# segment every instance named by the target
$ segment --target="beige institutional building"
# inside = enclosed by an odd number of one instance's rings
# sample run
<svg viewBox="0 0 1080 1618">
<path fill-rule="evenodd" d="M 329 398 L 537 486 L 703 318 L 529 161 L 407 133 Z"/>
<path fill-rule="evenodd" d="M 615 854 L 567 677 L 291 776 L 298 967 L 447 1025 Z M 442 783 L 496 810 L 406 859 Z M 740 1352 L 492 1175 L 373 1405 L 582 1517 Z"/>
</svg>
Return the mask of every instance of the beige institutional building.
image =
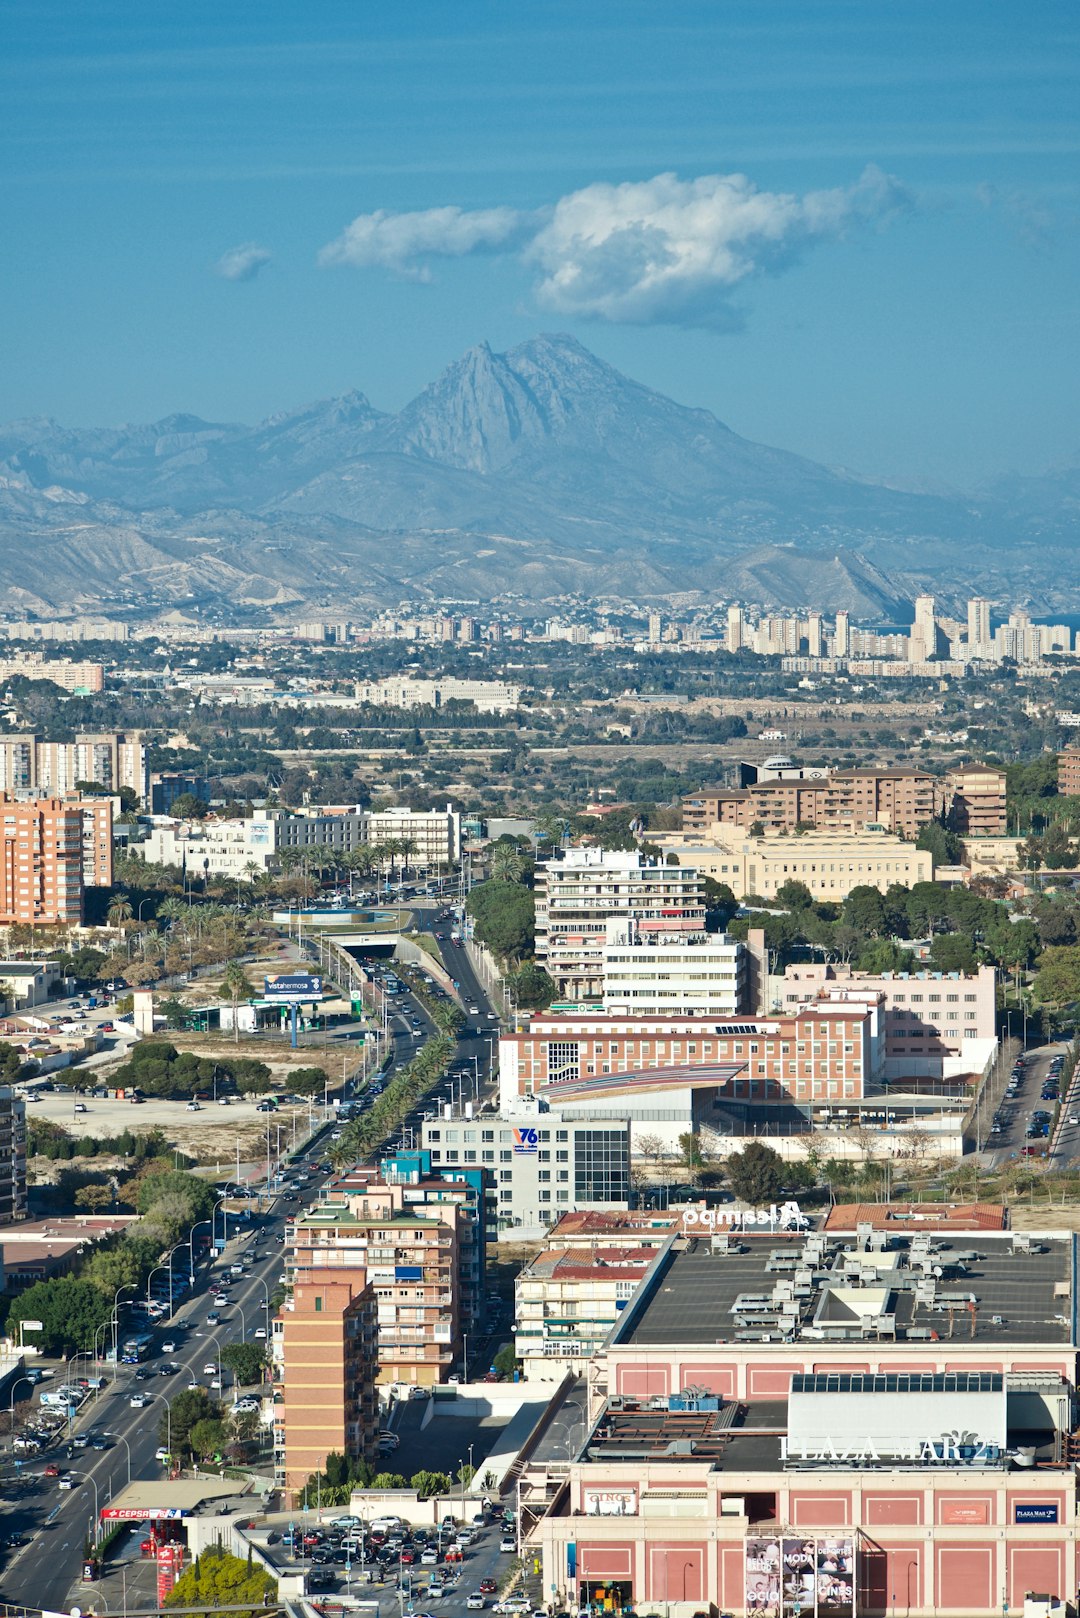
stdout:
<svg viewBox="0 0 1080 1618">
<path fill-rule="evenodd" d="M 750 894 L 771 899 L 787 881 L 802 881 L 816 900 L 841 900 L 856 886 L 873 886 L 884 892 L 893 884 L 907 886 L 934 879 L 932 855 L 887 832 L 842 833 L 813 830 L 801 833 L 768 833 L 754 838 L 740 827 L 714 824 L 705 831 L 657 834 L 654 840 L 667 853 L 676 855 L 680 864 L 728 885 L 738 900 Z"/>
</svg>

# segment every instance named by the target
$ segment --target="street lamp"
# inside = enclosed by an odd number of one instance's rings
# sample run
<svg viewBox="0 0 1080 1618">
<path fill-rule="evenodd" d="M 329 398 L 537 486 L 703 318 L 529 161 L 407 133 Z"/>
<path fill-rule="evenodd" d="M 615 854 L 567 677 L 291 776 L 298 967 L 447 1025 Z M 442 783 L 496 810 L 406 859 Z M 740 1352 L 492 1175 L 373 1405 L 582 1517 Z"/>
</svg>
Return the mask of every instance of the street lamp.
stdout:
<svg viewBox="0 0 1080 1618">
<path fill-rule="evenodd" d="M 163 1394 L 150 1394 L 151 1401 L 156 1401 L 164 1403 L 166 1408 L 167 1422 L 167 1447 L 171 1458 L 172 1453 L 171 1434 L 171 1403 Z"/>
<path fill-rule="evenodd" d="M 154 1275 L 162 1270 L 167 1270 L 169 1278 L 169 1313 L 171 1318 L 173 1311 L 173 1283 L 171 1259 L 174 1249 L 170 1249 L 166 1260 L 153 1268 L 149 1273 L 147 1279 L 147 1303 L 151 1301 L 151 1282 Z"/>
<path fill-rule="evenodd" d="M 31 1378 L 24 1376 L 17 1379 L 12 1387 L 9 1405 L 9 1415 L 12 1433 L 14 1435 L 14 1413 L 15 1391 L 24 1382 L 33 1388 L 35 1384 Z"/>
<path fill-rule="evenodd" d="M 95 1549 L 99 1536 L 100 1520 L 98 1487 L 92 1474 L 86 1473 L 81 1475 L 80 1481 L 82 1485 L 89 1483 L 93 1489 L 94 1497 L 94 1518 L 93 1545 Z"/>
<path fill-rule="evenodd" d="M 195 1278 L 194 1271 L 194 1257 L 193 1244 L 195 1232 L 204 1225 L 211 1225 L 211 1238 L 213 1243 L 213 1219 L 207 1219 L 193 1224 L 186 1243 L 189 1248 L 189 1286 L 194 1287 Z"/>
<path fill-rule="evenodd" d="M 127 1290 L 138 1290 L 137 1283 L 125 1283 L 115 1291 L 112 1313 L 113 1341 L 114 1352 L 113 1361 L 112 1380 L 115 1384 L 117 1367 L 119 1360 L 118 1331 L 118 1304 L 121 1293 Z"/>
<path fill-rule="evenodd" d="M 127 1479 L 129 1486 L 131 1483 L 131 1453 L 128 1441 L 119 1433 L 114 1436 L 124 1445 L 126 1453 L 127 1469 Z"/>
<path fill-rule="evenodd" d="M 223 1208 L 223 1242 L 227 1246 L 228 1238 L 227 1218 L 228 1214 L 227 1205 L 228 1197 L 221 1197 L 215 1204 L 211 1218 L 211 1236 L 212 1246 L 215 1245 L 216 1214 L 219 1208 Z"/>
</svg>

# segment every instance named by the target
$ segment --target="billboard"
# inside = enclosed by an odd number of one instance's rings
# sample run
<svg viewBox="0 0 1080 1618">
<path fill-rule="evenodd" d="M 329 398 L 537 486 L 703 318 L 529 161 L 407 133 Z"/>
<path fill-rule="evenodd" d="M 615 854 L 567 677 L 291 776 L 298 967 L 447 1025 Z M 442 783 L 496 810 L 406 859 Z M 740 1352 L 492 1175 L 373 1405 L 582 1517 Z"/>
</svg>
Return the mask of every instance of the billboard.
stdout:
<svg viewBox="0 0 1080 1618">
<path fill-rule="evenodd" d="M 323 997 L 323 980 L 321 976 L 303 973 L 282 974 L 264 979 L 264 1000 L 273 1003 L 287 1004 L 304 1001 L 320 1001 Z"/>
<path fill-rule="evenodd" d="M 518 1155 L 533 1155 L 538 1152 L 539 1138 L 539 1132 L 537 1128 L 529 1126 L 515 1126 L 512 1131 L 513 1141 L 513 1154 Z"/>
<path fill-rule="evenodd" d="M 583 1495 L 584 1515 L 613 1516 L 637 1515 L 637 1497 L 636 1490 L 632 1488 L 622 1489 L 611 1488 L 602 1490 L 585 1490 Z"/>
<path fill-rule="evenodd" d="M 748 1538 L 745 1543 L 745 1611 L 757 1618 L 854 1618 L 854 1593 L 855 1571 L 854 1544 L 850 1536 L 823 1538 Z"/>
</svg>

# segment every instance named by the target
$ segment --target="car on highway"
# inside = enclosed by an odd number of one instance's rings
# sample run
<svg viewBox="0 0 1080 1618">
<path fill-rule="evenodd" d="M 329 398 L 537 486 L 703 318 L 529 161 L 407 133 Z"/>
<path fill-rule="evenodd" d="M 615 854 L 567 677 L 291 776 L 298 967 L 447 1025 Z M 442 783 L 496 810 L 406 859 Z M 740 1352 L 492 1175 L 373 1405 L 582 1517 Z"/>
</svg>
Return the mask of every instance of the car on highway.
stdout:
<svg viewBox="0 0 1080 1618">
<path fill-rule="evenodd" d="M 146 1407 L 150 1401 L 147 1395 L 140 1393 L 134 1393 L 129 1399 L 129 1407 L 137 1409 L 141 1409 Z"/>
<path fill-rule="evenodd" d="M 469 1594 L 466 1601 L 466 1607 L 470 1610 L 482 1610 L 486 1608 L 487 1603 L 485 1595 L 478 1590 Z"/>
<path fill-rule="evenodd" d="M 58 1480 L 58 1488 L 63 1491 L 71 1491 L 75 1486 L 76 1480 L 75 1475 L 69 1472 L 61 1475 Z"/>
<path fill-rule="evenodd" d="M 500 1553 L 516 1553 L 517 1547 L 516 1539 L 509 1535 L 503 1535 L 500 1541 Z"/>
<path fill-rule="evenodd" d="M 60 1477 L 60 1467 L 55 1463 L 48 1463 L 45 1468 L 43 1475 L 47 1478 L 54 1479 Z"/>
</svg>

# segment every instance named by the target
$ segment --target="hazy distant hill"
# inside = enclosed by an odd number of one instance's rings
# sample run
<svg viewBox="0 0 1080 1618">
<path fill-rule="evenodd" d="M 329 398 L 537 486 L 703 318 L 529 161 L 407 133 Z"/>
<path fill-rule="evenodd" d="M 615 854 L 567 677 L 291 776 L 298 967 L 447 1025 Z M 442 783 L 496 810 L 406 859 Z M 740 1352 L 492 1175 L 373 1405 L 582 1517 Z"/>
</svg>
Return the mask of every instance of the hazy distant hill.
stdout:
<svg viewBox="0 0 1080 1618">
<path fill-rule="evenodd" d="M 618 373 L 568 336 L 540 337 L 499 356 L 483 344 L 469 351 L 397 415 L 382 414 L 359 392 L 246 426 L 176 415 L 149 426 L 73 429 L 40 419 L 0 426 L 0 584 L 16 604 L 52 611 L 67 605 L 227 601 L 241 607 L 306 601 L 343 607 L 417 596 L 485 597 L 513 593 L 534 601 L 569 592 L 644 598 L 694 590 L 784 605 L 846 606 L 864 616 L 893 617 L 922 581 L 945 578 L 958 593 L 987 577 L 1032 597 L 1047 591 L 1057 605 L 1073 587 L 1055 550 L 1070 551 L 1080 527 L 1079 472 L 1003 481 L 970 502 L 889 488 L 741 438 L 707 411 L 684 407 Z"/>
</svg>

